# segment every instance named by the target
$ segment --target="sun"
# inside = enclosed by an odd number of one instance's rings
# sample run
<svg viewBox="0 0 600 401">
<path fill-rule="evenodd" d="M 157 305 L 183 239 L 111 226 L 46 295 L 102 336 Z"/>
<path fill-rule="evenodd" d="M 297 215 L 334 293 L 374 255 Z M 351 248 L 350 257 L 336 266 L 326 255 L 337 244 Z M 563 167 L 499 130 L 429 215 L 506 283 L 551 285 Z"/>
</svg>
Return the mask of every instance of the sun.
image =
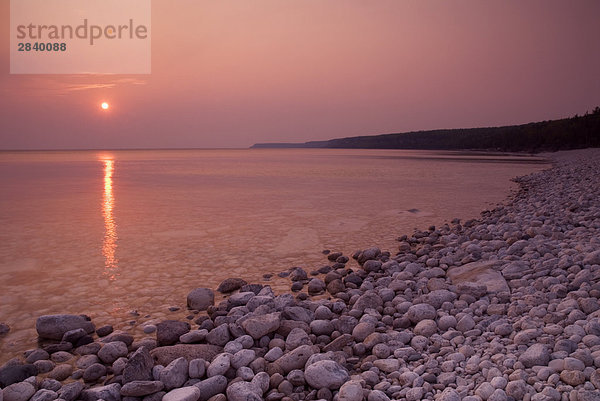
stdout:
<svg viewBox="0 0 600 401">
<path fill-rule="evenodd" d="M 101 104 L 101 108 L 104 110 L 108 110 L 110 106 L 109 105 L 107 102 L 102 102 Z"/>
</svg>

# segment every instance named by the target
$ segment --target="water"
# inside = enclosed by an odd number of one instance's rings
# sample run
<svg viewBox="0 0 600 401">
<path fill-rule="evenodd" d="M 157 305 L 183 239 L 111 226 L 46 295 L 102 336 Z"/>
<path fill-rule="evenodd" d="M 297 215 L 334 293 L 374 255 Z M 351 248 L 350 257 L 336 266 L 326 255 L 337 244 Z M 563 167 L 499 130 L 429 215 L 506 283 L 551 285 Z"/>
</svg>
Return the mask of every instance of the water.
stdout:
<svg viewBox="0 0 600 401">
<path fill-rule="evenodd" d="M 275 275 L 269 282 L 262 277 L 300 265 L 310 271 L 327 263 L 321 251 L 329 248 L 346 254 L 375 245 L 394 252 L 398 236 L 455 218 L 475 218 L 483 210 L 501 202 L 515 185 L 509 179 L 546 167 L 538 158 L 474 153 L 382 150 L 290 150 L 216 150 L 0 152 L 0 321 L 11 325 L 11 332 L 0 340 L 0 362 L 36 345 L 35 320 L 40 315 L 54 313 L 87 313 L 99 325 L 109 323 L 138 335 L 143 324 L 166 318 L 185 318 L 187 310 L 168 312 L 170 306 L 185 306 L 185 295 L 198 286 L 216 287 L 226 277 L 242 277 L 250 282 L 270 283 L 278 293 L 289 289 L 289 283 Z"/>
</svg>

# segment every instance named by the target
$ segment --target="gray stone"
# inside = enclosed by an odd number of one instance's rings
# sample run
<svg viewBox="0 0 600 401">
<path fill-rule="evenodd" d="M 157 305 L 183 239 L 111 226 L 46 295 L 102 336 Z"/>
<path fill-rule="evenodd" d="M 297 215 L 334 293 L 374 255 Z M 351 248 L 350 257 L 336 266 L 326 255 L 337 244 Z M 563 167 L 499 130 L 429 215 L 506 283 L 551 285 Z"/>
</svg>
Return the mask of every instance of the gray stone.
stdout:
<svg viewBox="0 0 600 401">
<path fill-rule="evenodd" d="M 85 369 L 83 376 L 83 380 L 87 382 L 94 382 L 96 381 L 106 374 L 106 367 L 99 363 L 94 363 Z"/>
<path fill-rule="evenodd" d="M 305 372 L 305 381 L 311 386 L 317 389 L 326 388 L 333 390 L 337 389 L 349 379 L 348 371 L 336 362 L 331 360 L 320 360 L 306 367 Z"/>
<path fill-rule="evenodd" d="M 200 401 L 206 401 L 210 398 L 217 394 L 225 392 L 227 385 L 227 379 L 223 376 L 215 376 L 202 381 L 193 385 L 200 390 Z"/>
<path fill-rule="evenodd" d="M 54 379 L 60 381 L 66 380 L 73 372 L 73 368 L 71 365 L 67 364 L 60 364 L 62 365 L 57 365 L 48 375 L 49 378 Z"/>
<path fill-rule="evenodd" d="M 471 285 L 475 287 L 482 286 L 490 293 L 509 292 L 509 288 L 505 278 L 499 271 L 495 270 L 499 262 L 491 260 L 480 261 L 468 263 L 461 266 L 456 266 L 450 267 L 447 271 L 447 275 L 455 286 L 464 285 L 468 286 Z"/>
<path fill-rule="evenodd" d="M 230 385 L 227 389 L 227 401 L 262 401 L 262 391 L 259 387 L 254 384 L 250 382 L 243 381 L 239 381 Z"/>
<path fill-rule="evenodd" d="M 521 379 L 517 380 L 509 381 L 506 387 L 506 394 L 516 400 L 521 400 L 527 392 L 527 385 L 525 381 Z"/>
<path fill-rule="evenodd" d="M 207 369 L 207 376 L 210 377 L 224 375 L 231 366 L 231 354 L 227 353 L 222 353 L 217 355 L 210 364 Z"/>
<path fill-rule="evenodd" d="M 242 322 L 242 326 L 246 333 L 256 340 L 264 336 L 277 330 L 281 323 L 281 314 L 278 312 L 263 315 L 253 316 L 247 319 Z"/>
<path fill-rule="evenodd" d="M 30 399 L 30 401 L 52 401 L 58 398 L 58 395 L 55 391 L 46 389 L 39 389 Z"/>
<path fill-rule="evenodd" d="M 121 389 L 121 395 L 135 397 L 139 397 L 152 394 L 160 391 L 164 388 L 164 384 L 160 381 L 132 381 L 125 384 Z"/>
<path fill-rule="evenodd" d="M 446 388 L 441 394 L 439 398 L 436 400 L 441 401 L 461 401 L 461 397 L 460 396 L 456 390 L 451 388 Z"/>
<path fill-rule="evenodd" d="M 2 390 L 3 400 L 6 401 L 27 401 L 34 395 L 36 391 L 33 385 L 27 382 L 20 382 L 18 383 L 14 383 L 8 386 Z"/>
<path fill-rule="evenodd" d="M 123 384 L 134 381 L 147 381 L 152 379 L 152 369 L 154 365 L 152 357 L 146 347 L 142 346 L 133 353 L 125 365 L 122 376 L 122 380 Z"/>
<path fill-rule="evenodd" d="M 361 322 L 356 325 L 352 331 L 352 335 L 357 342 L 361 342 L 363 341 L 371 334 L 375 331 L 375 325 L 369 322 Z"/>
<path fill-rule="evenodd" d="M 198 379 L 204 376 L 204 375 L 206 371 L 206 365 L 204 360 L 202 359 L 194 359 L 190 361 L 189 360 L 188 373 L 189 377 L 192 379 Z"/>
<path fill-rule="evenodd" d="M 230 293 L 241 288 L 243 286 L 249 283 L 246 282 L 246 281 L 240 278 L 228 278 L 221 282 L 217 289 L 218 292 L 225 293 Z"/>
<path fill-rule="evenodd" d="M 182 335 L 179 340 L 181 343 L 190 344 L 195 343 L 199 343 L 205 340 L 207 336 L 208 332 L 205 328 L 201 330 L 192 330 L 187 333 Z"/>
<path fill-rule="evenodd" d="M 409 320 L 413 323 L 417 323 L 421 321 L 426 319 L 433 320 L 435 319 L 437 315 L 436 311 L 434 307 L 428 304 L 422 303 L 410 306 L 406 314 Z"/>
<path fill-rule="evenodd" d="M 166 346 L 171 345 L 177 343 L 180 337 L 190 331 L 190 327 L 189 323 L 173 320 L 168 320 L 166 321 L 160 322 L 157 326 L 156 336 L 159 346 Z"/>
<path fill-rule="evenodd" d="M 228 326 L 228 324 L 224 323 L 211 330 L 206 337 L 206 341 L 210 344 L 219 346 L 223 346 L 229 342 L 230 338 L 230 332 Z"/>
<path fill-rule="evenodd" d="M 169 364 L 172 361 L 180 357 L 184 357 L 188 360 L 197 359 L 203 359 L 209 361 L 211 361 L 217 354 L 222 352 L 222 348 L 214 345 L 204 344 L 180 344 L 176 345 L 154 348 L 150 353 L 156 363 L 165 366 Z"/>
<path fill-rule="evenodd" d="M 338 395 L 338 401 L 363 401 L 363 389 L 359 381 L 348 381 L 343 384 L 340 388 Z"/>
<path fill-rule="evenodd" d="M 174 360 L 170 363 L 161 371 L 159 376 L 160 380 L 164 385 L 165 389 L 169 390 L 175 388 L 180 387 L 187 381 L 188 377 L 188 361 L 183 357 Z"/>
<path fill-rule="evenodd" d="M 81 392 L 81 401 L 96 401 L 100 400 L 109 401 L 121 401 L 121 394 L 120 396 L 121 385 L 117 383 L 109 385 L 91 388 Z"/>
<path fill-rule="evenodd" d="M 295 369 L 302 369 L 308 360 L 315 352 L 312 346 L 306 345 L 302 345 L 289 352 L 285 354 L 273 363 L 276 365 L 286 374 Z"/>
<path fill-rule="evenodd" d="M 204 311 L 210 306 L 214 305 L 214 294 L 212 290 L 208 288 L 196 288 L 190 292 L 187 296 L 187 304 L 189 308 L 196 310 Z"/>
<path fill-rule="evenodd" d="M 81 316 L 77 315 L 60 314 L 58 315 L 44 315 L 39 317 L 36 322 L 36 329 L 39 337 L 54 340 L 61 340 L 66 332 L 80 328 L 89 334 L 95 332 L 95 327 L 93 323 Z"/>
<path fill-rule="evenodd" d="M 57 392 L 60 398 L 66 401 L 73 401 L 77 399 L 80 395 L 84 387 L 83 383 L 77 381 L 74 382 L 70 383 L 63 386 Z"/>
<path fill-rule="evenodd" d="M 126 344 L 120 341 L 115 341 L 105 344 L 98 352 L 98 356 L 103 362 L 107 364 L 111 364 L 115 361 L 120 357 L 125 357 L 128 353 L 128 349 Z"/>
<path fill-rule="evenodd" d="M 38 369 L 34 365 L 30 364 L 26 364 L 24 365 L 6 365 L 0 368 L 0 387 L 6 387 L 12 384 L 23 381 L 29 377 L 38 375 Z"/>
<path fill-rule="evenodd" d="M 197 401 L 201 399 L 201 391 L 196 387 L 192 386 L 184 387 L 172 390 L 164 395 L 162 398 L 162 401 Z"/>
<path fill-rule="evenodd" d="M 519 360 L 525 367 L 530 368 L 534 366 L 546 366 L 550 360 L 550 353 L 548 349 L 545 345 L 541 344 L 534 344 L 527 349 L 519 358 Z"/>
<path fill-rule="evenodd" d="M 290 351 L 302 345 L 313 345 L 307 333 L 303 329 L 299 328 L 293 328 L 289 333 L 286 339 L 286 351 Z"/>
<path fill-rule="evenodd" d="M 236 369 L 244 366 L 248 366 L 252 361 L 256 359 L 256 354 L 254 350 L 250 349 L 242 349 L 234 354 L 231 358 L 231 366 Z"/>
</svg>

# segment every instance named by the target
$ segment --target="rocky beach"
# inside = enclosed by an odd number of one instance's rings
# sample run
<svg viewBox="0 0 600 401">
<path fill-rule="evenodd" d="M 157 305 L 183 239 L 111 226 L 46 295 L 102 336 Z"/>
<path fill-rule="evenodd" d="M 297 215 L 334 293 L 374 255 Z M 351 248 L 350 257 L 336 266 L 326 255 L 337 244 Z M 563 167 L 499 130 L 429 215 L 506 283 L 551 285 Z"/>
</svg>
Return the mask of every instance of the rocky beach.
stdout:
<svg viewBox="0 0 600 401">
<path fill-rule="evenodd" d="M 201 283 L 187 295 L 188 320 L 169 320 L 143 327 L 147 337 L 139 338 L 105 325 L 98 328 L 87 315 L 50 315 L 39 317 L 35 323 L 40 345 L 0 367 L 0 401 L 100 400 L 147 401 L 290 401 L 313 400 L 342 401 L 434 400 L 445 401 L 577 401 L 600 400 L 600 148 L 548 154 L 553 168 L 516 179 L 521 188 L 503 205 L 483 213 L 479 218 L 421 230 L 399 238 L 398 249 L 384 250 L 374 247 L 346 255 L 336 250 L 324 251 L 324 266 L 312 272 L 296 267 L 279 274 L 290 279 L 290 292 L 276 295 L 268 285 L 248 283 L 241 278 L 226 279 L 218 289 L 201 288 Z M 215 291 L 229 295 L 215 304 Z M 10 328 L 0 325 L 0 336 Z"/>
</svg>

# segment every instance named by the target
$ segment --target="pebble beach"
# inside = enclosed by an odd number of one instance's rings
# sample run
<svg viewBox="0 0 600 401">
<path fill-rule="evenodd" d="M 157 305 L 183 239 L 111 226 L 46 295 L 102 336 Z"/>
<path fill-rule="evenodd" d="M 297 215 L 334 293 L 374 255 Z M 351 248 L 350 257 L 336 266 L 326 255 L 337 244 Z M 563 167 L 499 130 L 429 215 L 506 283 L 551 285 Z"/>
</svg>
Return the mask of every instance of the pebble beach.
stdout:
<svg viewBox="0 0 600 401">
<path fill-rule="evenodd" d="M 443 401 L 577 401 L 600 400 L 600 148 L 547 154 L 554 167 L 516 179 L 520 189 L 501 206 L 483 212 L 479 218 L 430 227 L 399 237 L 397 249 L 368 248 L 346 255 L 336 249 L 323 251 L 324 266 L 314 272 L 295 267 L 279 274 L 290 282 L 290 292 L 278 295 L 267 285 L 246 282 L 243 277 L 226 279 L 218 288 L 203 288 L 200 283 L 180 304 L 189 310 L 189 319 L 164 321 L 144 327 L 145 338 L 138 338 L 107 325 L 97 325 L 86 315 L 45 315 L 34 321 L 40 345 L 0 366 L 0 401 L 102 400 L 109 401 L 281 401 L 321 400 L 338 401 L 438 400 Z M 0 336 L 11 329 L 0 322 Z M 228 295 L 215 304 L 215 293 Z"/>
</svg>

